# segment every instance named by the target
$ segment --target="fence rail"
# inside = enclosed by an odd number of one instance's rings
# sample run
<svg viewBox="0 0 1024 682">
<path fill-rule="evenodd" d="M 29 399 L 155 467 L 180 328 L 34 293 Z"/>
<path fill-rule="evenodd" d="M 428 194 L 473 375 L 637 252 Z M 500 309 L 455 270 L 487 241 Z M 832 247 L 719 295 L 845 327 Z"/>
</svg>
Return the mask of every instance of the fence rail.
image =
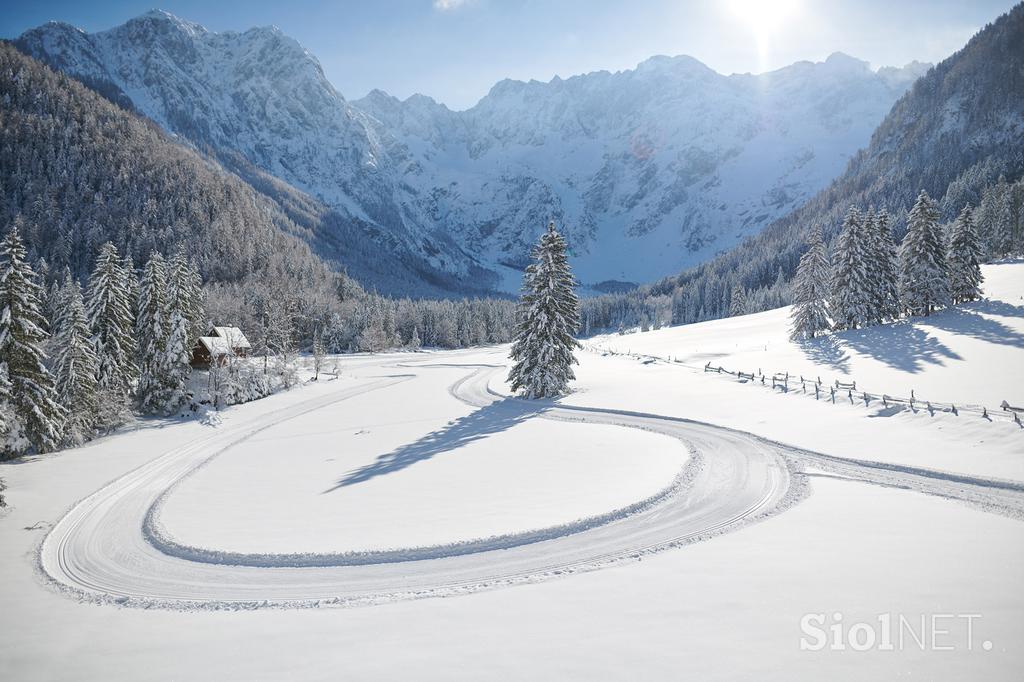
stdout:
<svg viewBox="0 0 1024 682">
<path fill-rule="evenodd" d="M 782 393 L 797 391 L 798 381 L 800 394 L 813 395 L 816 400 L 827 400 L 834 404 L 838 402 L 861 403 L 866 407 L 880 401 L 885 409 L 927 410 L 929 414 L 946 413 L 957 416 L 974 415 L 991 422 L 998 421 L 1009 421 L 1024 429 L 1024 407 L 1012 406 L 1004 399 L 997 408 L 967 403 L 948 403 L 919 398 L 912 389 L 908 398 L 885 393 L 873 393 L 858 385 L 856 381 L 844 382 L 837 380 L 826 386 L 820 376 L 808 377 L 788 372 L 776 372 L 766 375 L 760 367 L 754 372 L 731 370 L 721 365 L 713 366 L 709 360 L 703 367 L 704 373 L 714 373 L 735 377 L 738 381 L 754 385 L 759 384 Z M 674 358 L 634 353 L 627 349 L 625 353 L 594 345 L 588 346 L 597 352 L 630 357 L 645 361 L 659 361 L 699 370 L 699 366 L 691 365 Z"/>
</svg>

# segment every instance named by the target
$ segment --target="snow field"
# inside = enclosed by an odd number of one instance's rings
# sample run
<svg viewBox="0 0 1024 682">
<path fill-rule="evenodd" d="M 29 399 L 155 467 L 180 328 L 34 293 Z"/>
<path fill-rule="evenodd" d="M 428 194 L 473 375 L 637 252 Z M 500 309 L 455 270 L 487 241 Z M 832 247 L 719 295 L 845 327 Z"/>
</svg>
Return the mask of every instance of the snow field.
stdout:
<svg viewBox="0 0 1024 682">
<path fill-rule="evenodd" d="M 585 343 L 596 349 L 669 358 L 694 367 L 721 366 L 733 371 L 776 373 L 790 372 L 791 377 L 821 377 L 826 387 L 836 381 L 857 381 L 859 387 L 879 395 L 909 396 L 912 389 L 920 400 L 980 404 L 997 409 L 1004 399 L 1017 406 L 1024 403 L 1024 303 L 1024 260 L 983 266 L 985 300 L 965 304 L 924 317 L 858 330 L 840 332 L 802 343 L 789 340 L 790 306 L 759 313 L 641 333 L 597 336 Z"/>
<path fill-rule="evenodd" d="M 446 393 L 447 387 L 468 372 L 464 369 L 424 369 L 415 379 L 327 406 L 270 428 L 226 450 L 185 480 L 167 496 L 159 517 L 163 532 L 180 544 L 232 552 L 259 553 L 351 552 L 439 545 L 548 527 L 610 512 L 652 496 L 671 485 L 689 458 L 683 444 L 666 436 L 612 426 L 562 423 L 533 418 L 537 412 L 527 406 L 513 414 L 467 407 Z"/>
</svg>

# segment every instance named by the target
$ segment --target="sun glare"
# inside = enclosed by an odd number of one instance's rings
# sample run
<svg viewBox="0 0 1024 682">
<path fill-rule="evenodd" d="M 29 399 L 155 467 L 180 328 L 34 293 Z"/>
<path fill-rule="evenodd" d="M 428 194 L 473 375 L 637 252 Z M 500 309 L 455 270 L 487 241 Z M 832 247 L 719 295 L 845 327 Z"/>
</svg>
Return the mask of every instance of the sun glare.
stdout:
<svg viewBox="0 0 1024 682">
<path fill-rule="evenodd" d="M 784 30 L 787 24 L 795 19 L 800 9 L 800 0 L 728 0 L 727 5 L 734 18 L 746 26 L 755 39 L 759 58 L 759 70 L 767 69 L 772 41 Z"/>
</svg>

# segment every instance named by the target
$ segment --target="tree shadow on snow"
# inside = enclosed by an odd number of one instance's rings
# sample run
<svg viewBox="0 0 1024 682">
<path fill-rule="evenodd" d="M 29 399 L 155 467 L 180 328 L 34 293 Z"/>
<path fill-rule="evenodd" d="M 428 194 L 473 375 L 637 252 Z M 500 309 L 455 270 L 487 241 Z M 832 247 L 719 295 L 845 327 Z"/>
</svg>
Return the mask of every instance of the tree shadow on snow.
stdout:
<svg viewBox="0 0 1024 682">
<path fill-rule="evenodd" d="M 866 329 L 841 332 L 841 339 L 850 349 L 860 354 L 874 359 L 896 369 L 911 373 L 919 373 L 928 365 L 944 365 L 946 360 L 959 360 L 963 358 L 940 341 L 916 325 L 920 320 L 915 319 Z"/>
<path fill-rule="evenodd" d="M 935 315 L 921 320 L 922 324 L 947 331 L 971 337 L 994 344 L 1024 348 L 1024 335 L 999 321 L 983 316 L 983 314 L 1024 319 L 1024 307 L 1014 305 L 1001 301 L 976 301 L 942 311 Z"/>
<path fill-rule="evenodd" d="M 324 493 L 330 492 L 404 469 L 414 464 L 506 430 L 546 410 L 550 403 L 504 398 L 462 417 L 412 443 L 400 447 L 389 453 L 379 456 L 376 461 L 350 472 Z"/>
<path fill-rule="evenodd" d="M 817 364 L 824 364 L 844 373 L 848 373 L 849 367 L 849 356 L 834 335 L 825 335 L 810 339 L 799 340 L 798 345 L 808 359 Z"/>
</svg>

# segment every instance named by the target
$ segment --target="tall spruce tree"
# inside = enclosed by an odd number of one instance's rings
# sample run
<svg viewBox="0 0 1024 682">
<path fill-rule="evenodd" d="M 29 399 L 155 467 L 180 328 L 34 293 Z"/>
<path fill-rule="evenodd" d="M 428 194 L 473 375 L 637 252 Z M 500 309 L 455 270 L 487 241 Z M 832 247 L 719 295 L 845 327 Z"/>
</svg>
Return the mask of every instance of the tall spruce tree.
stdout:
<svg viewBox="0 0 1024 682">
<path fill-rule="evenodd" d="M 136 360 L 137 346 L 134 327 L 135 313 L 133 297 L 134 273 L 126 269 L 119 259 L 116 247 L 111 242 L 102 245 L 87 285 L 86 310 L 97 362 L 97 383 L 99 411 L 97 426 L 102 430 L 108 430 L 124 422 L 129 416 L 130 396 L 138 375 Z"/>
<path fill-rule="evenodd" d="M 572 365 L 577 364 L 573 351 L 581 346 L 574 336 L 580 327 L 579 301 L 574 291 L 575 281 L 568 263 L 565 241 L 551 222 L 532 253 L 533 261 L 526 269 L 518 311 L 519 321 L 510 356 L 514 363 L 508 378 L 513 391 L 522 391 L 525 397 L 533 399 L 559 396 L 567 391 L 569 382 L 575 378 Z"/>
<path fill-rule="evenodd" d="M 26 252 L 15 224 L 8 232 L 0 246 L 0 359 L 7 367 L 13 411 L 23 431 L 24 441 L 38 452 L 47 452 L 60 443 L 64 412 L 56 401 L 52 378 L 44 362 L 43 343 L 47 337 L 45 320 L 40 312 L 42 288 L 36 281 L 35 274 L 25 260 Z M 15 442 L 9 440 L 6 456 L 20 454 Z"/>
<path fill-rule="evenodd" d="M 167 385 L 167 396 L 164 409 L 170 411 L 177 408 L 187 399 L 187 385 L 191 370 L 190 364 L 191 352 L 190 338 L 197 328 L 197 293 L 193 288 L 193 282 L 188 262 L 180 255 L 170 263 L 168 294 L 165 303 L 168 327 L 166 344 L 165 365 L 165 378 Z"/>
<path fill-rule="evenodd" d="M 829 269 L 827 254 L 820 229 L 812 229 L 807 236 L 808 249 L 801 257 L 793 283 L 793 299 L 791 337 L 794 340 L 813 338 L 818 334 L 829 329 L 829 323 L 826 299 L 828 295 Z"/>
<path fill-rule="evenodd" d="M 908 216 L 907 232 L 900 249 L 900 298 L 902 307 L 909 315 L 928 315 L 936 309 L 947 304 L 949 300 L 949 287 L 945 264 L 944 248 L 938 224 L 938 211 L 933 201 L 923 189 Z"/>
<path fill-rule="evenodd" d="M 96 432 L 98 411 L 98 360 L 91 341 L 89 327 L 80 286 L 68 273 L 61 288 L 56 320 L 54 326 L 55 347 L 54 374 L 57 399 L 65 411 L 64 442 L 70 445 L 79 445 L 92 438 Z"/>
<path fill-rule="evenodd" d="M 878 278 L 876 292 L 878 298 L 876 305 L 880 322 L 898 319 L 900 312 L 898 283 L 899 279 L 898 248 L 893 237 L 890 215 L 884 207 L 883 208 L 875 214 L 874 225 L 876 232 L 875 246 L 876 250 L 875 257 L 876 264 L 875 268 Z"/>
<path fill-rule="evenodd" d="M 154 413 L 165 412 L 173 397 L 173 388 L 169 374 L 168 349 L 171 326 L 167 305 L 167 283 L 166 262 L 159 253 L 154 253 L 145 266 L 139 288 L 136 329 L 139 346 L 139 378 L 137 396 L 140 408 L 143 412 Z"/>
<path fill-rule="evenodd" d="M 855 329 L 870 324 L 873 319 L 873 309 L 872 290 L 868 275 L 869 262 L 871 258 L 870 240 L 866 236 L 864 222 L 858 209 L 852 205 L 848 211 L 833 255 L 830 310 L 832 315 L 835 329 Z"/>
<path fill-rule="evenodd" d="M 954 223 L 950 237 L 947 258 L 951 302 L 955 304 L 979 299 L 981 295 L 981 283 L 983 279 L 980 268 L 982 253 L 980 242 L 974 224 L 971 205 L 967 203 Z"/>
<path fill-rule="evenodd" d="M 748 314 L 748 298 L 745 288 L 738 284 L 732 288 L 729 312 L 729 316 L 736 316 Z"/>
</svg>

